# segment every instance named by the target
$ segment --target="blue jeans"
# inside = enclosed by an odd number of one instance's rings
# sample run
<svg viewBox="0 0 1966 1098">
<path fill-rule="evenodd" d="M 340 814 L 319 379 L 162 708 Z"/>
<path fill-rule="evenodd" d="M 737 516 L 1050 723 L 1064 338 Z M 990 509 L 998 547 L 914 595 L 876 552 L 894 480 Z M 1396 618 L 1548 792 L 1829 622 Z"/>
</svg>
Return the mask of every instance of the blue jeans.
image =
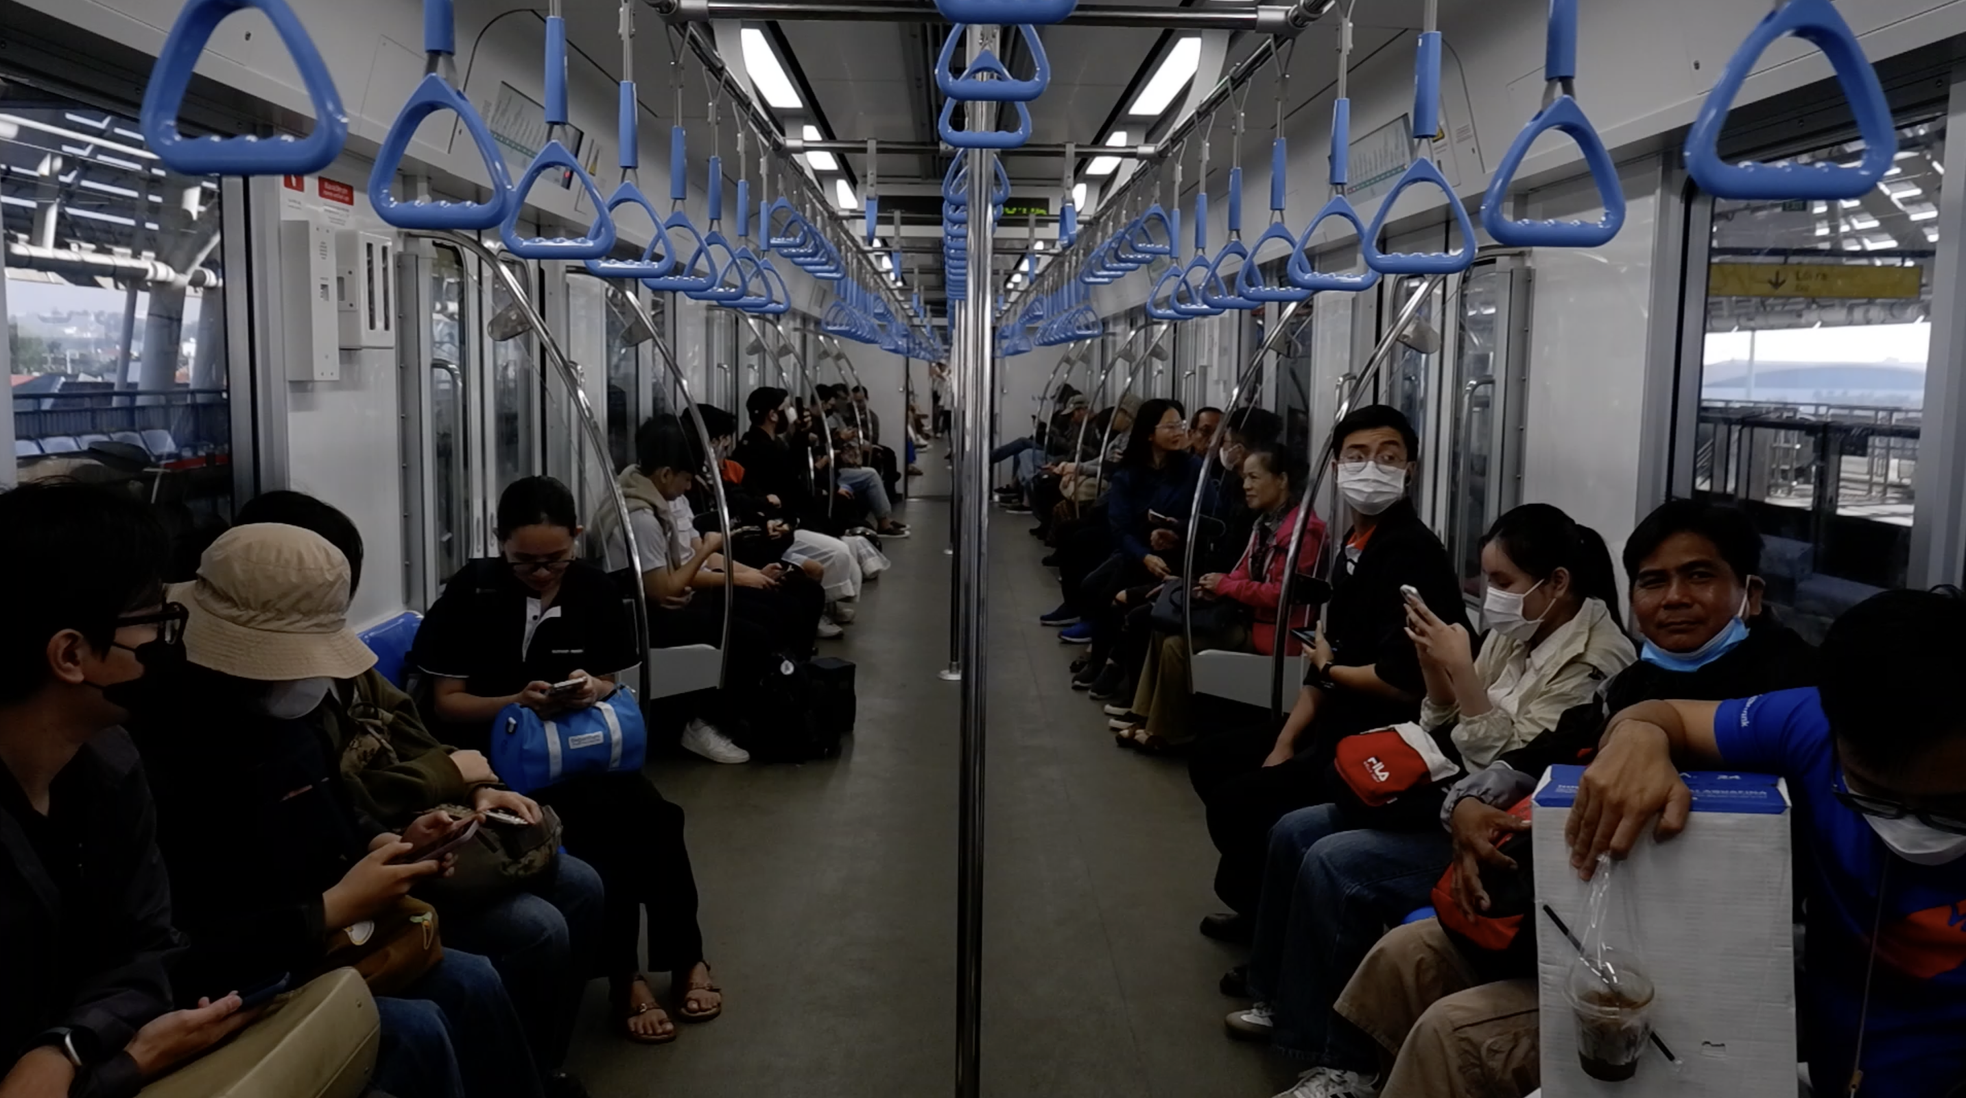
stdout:
<svg viewBox="0 0 1966 1098">
<path fill-rule="evenodd" d="M 1040 445 L 1033 439 L 1027 436 L 1005 443 L 995 448 L 991 453 L 990 460 L 993 465 L 1014 456 L 1018 456 L 1026 451 L 1039 449 Z"/>
<path fill-rule="evenodd" d="M 483 956 L 447 947 L 442 961 L 397 997 L 378 999 L 383 1042 L 374 1086 L 398 1098 L 542 1098 L 541 1084 L 522 1027 L 496 968 Z"/>
<path fill-rule="evenodd" d="M 1324 1066 L 1369 1074 L 1378 1070 L 1379 1055 L 1376 1043 L 1333 1011 L 1335 1001 L 1382 932 L 1425 904 L 1451 859 L 1451 839 L 1443 829 L 1398 832 L 1363 829 L 1337 805 L 1327 804 L 1292 811 L 1272 828 L 1249 968 L 1250 993 L 1274 1011 L 1273 1042 L 1280 1050 Z"/>
<path fill-rule="evenodd" d="M 878 473 L 871 468 L 859 467 L 855 468 L 843 468 L 838 471 L 838 484 L 850 492 L 859 500 L 866 505 L 878 520 L 887 520 L 891 514 L 891 505 Z"/>
<path fill-rule="evenodd" d="M 465 1098 L 465 1091 L 443 1011 L 430 1001 L 382 997 L 376 999 L 380 1029 L 379 1051 L 372 1086 L 396 1098 Z"/>
<path fill-rule="evenodd" d="M 529 888 L 481 907 L 445 917 L 441 931 L 445 943 L 489 957 L 523 1023 L 536 1065 L 544 1074 L 559 1069 L 565 1061 L 585 983 L 594 972 L 604 906 L 603 882 L 596 871 L 586 863 L 562 852 L 553 868 L 531 882 Z"/>
</svg>

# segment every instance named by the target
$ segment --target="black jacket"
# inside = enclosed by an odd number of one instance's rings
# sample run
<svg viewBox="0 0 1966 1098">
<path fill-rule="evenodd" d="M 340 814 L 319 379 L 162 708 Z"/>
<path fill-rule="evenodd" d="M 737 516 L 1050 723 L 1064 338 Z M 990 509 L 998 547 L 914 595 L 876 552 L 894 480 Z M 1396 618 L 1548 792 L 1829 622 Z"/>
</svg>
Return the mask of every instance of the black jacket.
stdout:
<svg viewBox="0 0 1966 1098">
<path fill-rule="evenodd" d="M 730 458 L 744 468 L 744 487 L 754 500 L 764 502 L 767 496 L 778 496 L 783 517 L 797 525 L 808 515 L 812 491 L 805 464 L 806 454 L 783 439 L 775 438 L 758 428 L 753 428 L 742 437 Z"/>
<path fill-rule="evenodd" d="M 1375 666 L 1378 678 L 1412 696 L 1414 712 L 1426 688 L 1414 648 L 1405 631 L 1405 605 L 1401 585 L 1413 586 L 1436 616 L 1446 623 L 1467 626 L 1463 594 L 1446 551 L 1438 537 L 1422 522 L 1410 502 L 1401 500 L 1383 513 L 1354 566 L 1348 563 L 1345 547 L 1355 531 L 1337 543 L 1332 589 L 1326 616 L 1326 629 L 1337 666 Z"/>
<path fill-rule="evenodd" d="M 367 843 L 387 828 L 354 810 L 338 772 L 332 746 L 320 719 L 278 720 L 253 712 L 239 682 L 188 664 L 175 678 L 176 703 L 131 728 L 149 771 L 157 802 L 158 840 L 169 875 L 175 923 L 191 947 L 173 982 L 179 1002 L 261 986 L 285 973 L 301 980 L 325 956 L 326 934 L 322 894 L 367 853 Z"/>
<path fill-rule="evenodd" d="M 171 987 L 166 967 L 178 945 L 171 927 L 170 891 L 156 841 L 157 817 L 138 753 L 125 733 L 115 729 L 91 739 L 54 780 L 49 819 L 23 821 L 19 814 L 32 811 L 10 773 L 0 767 L 0 1075 L 4 1075 L 38 1035 L 58 1025 L 83 1032 L 77 1043 L 94 1046 L 83 1054 L 104 1058 L 85 1072 L 69 1093 L 77 1098 L 112 1098 L 135 1094 L 142 1084 L 133 1061 L 120 1051 L 141 1026 L 170 1009 Z M 76 840 L 78 868 L 71 874 L 51 871 L 37 853 L 26 828 L 48 823 L 65 839 Z"/>
</svg>

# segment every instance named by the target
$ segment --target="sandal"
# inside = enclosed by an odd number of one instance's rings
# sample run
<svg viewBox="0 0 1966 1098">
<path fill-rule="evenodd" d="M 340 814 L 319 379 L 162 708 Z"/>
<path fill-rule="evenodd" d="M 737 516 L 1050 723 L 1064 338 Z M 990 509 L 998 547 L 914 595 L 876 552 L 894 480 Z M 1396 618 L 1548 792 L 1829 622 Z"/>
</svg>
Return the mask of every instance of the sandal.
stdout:
<svg viewBox="0 0 1966 1098">
<path fill-rule="evenodd" d="M 617 1009 L 621 1011 L 620 1020 L 622 1034 L 632 1042 L 648 1045 L 661 1045 L 676 1041 L 679 1032 L 665 1010 L 655 998 L 645 976 L 638 973 L 631 979 L 629 993 L 619 1000 Z M 634 1020 L 652 1012 L 659 1013 L 658 1028 L 661 1022 L 669 1022 L 668 1032 L 658 1031 L 652 1034 L 638 1032 L 633 1025 Z M 633 1004 L 632 985 L 640 983 L 649 993 L 649 1000 L 639 1005 Z"/>
<path fill-rule="evenodd" d="M 705 983 L 698 983 L 693 980 L 687 980 L 683 1001 L 678 1013 L 679 1020 L 688 1023 L 699 1023 L 711 1021 L 721 1015 L 723 1008 L 721 997 L 722 988 L 714 982 L 707 964 L 702 964 Z M 718 1001 L 707 1010 L 693 1010 L 692 1006 L 695 1001 L 691 997 L 699 993 L 717 993 Z"/>
<path fill-rule="evenodd" d="M 1132 730 L 1131 745 L 1144 754 L 1160 756 L 1170 754 L 1178 750 L 1178 746 L 1160 736 L 1149 733 L 1142 727 Z"/>
</svg>

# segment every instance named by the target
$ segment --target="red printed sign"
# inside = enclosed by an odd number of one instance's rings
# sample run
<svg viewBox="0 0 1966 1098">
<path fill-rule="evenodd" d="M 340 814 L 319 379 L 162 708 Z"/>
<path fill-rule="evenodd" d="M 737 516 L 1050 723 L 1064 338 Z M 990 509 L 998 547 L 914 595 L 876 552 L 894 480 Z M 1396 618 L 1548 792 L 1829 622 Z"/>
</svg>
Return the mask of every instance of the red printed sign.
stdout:
<svg viewBox="0 0 1966 1098">
<path fill-rule="evenodd" d="M 317 179 L 317 192 L 320 197 L 326 200 L 349 206 L 354 205 L 354 189 L 349 185 L 323 177 Z"/>
<path fill-rule="evenodd" d="M 304 192 L 304 176 L 287 174 L 283 176 L 283 184 L 286 189 Z"/>
</svg>

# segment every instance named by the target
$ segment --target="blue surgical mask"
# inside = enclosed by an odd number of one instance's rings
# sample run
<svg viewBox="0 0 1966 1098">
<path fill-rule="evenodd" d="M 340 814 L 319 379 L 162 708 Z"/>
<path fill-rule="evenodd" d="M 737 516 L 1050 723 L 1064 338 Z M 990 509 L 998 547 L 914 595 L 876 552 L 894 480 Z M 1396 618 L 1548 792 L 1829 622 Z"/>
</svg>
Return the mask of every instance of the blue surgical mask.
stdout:
<svg viewBox="0 0 1966 1098">
<path fill-rule="evenodd" d="M 1744 594 L 1741 608 L 1727 626 L 1697 649 L 1690 652 L 1676 653 L 1660 648 L 1648 639 L 1643 644 L 1640 659 L 1667 671 L 1681 673 L 1695 672 L 1729 653 L 1749 637 L 1749 630 L 1744 620 L 1748 605 L 1748 596 Z"/>
</svg>

